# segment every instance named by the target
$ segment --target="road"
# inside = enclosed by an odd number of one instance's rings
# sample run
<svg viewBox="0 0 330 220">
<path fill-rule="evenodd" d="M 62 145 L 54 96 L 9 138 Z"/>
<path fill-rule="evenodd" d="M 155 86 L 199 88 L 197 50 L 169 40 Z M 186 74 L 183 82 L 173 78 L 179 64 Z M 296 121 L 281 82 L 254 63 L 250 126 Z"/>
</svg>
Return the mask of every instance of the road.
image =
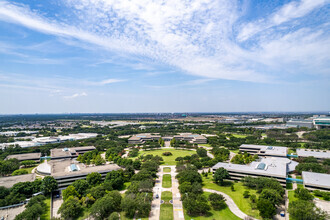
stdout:
<svg viewBox="0 0 330 220">
<path fill-rule="evenodd" d="M 160 214 L 160 206 L 162 187 L 162 182 L 163 170 L 164 169 L 160 168 L 158 174 L 157 172 L 157 177 L 155 185 L 153 189 L 153 194 L 154 198 L 151 205 L 151 211 L 149 215 L 149 220 L 159 220 Z M 158 193 L 159 198 L 157 199 L 156 200 L 156 196 Z"/>
</svg>

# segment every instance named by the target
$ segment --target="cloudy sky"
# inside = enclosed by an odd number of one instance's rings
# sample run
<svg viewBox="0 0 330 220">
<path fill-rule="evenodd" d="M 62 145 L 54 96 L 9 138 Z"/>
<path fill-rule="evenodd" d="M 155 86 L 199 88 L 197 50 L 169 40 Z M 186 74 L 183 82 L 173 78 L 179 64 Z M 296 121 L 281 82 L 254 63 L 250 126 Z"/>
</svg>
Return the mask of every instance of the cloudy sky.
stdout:
<svg viewBox="0 0 330 220">
<path fill-rule="evenodd" d="M 330 107 L 330 0 L 303 0 L 299 1 L 273 0 L 264 1 L 206 0 L 69 0 L 20 0 L 10 1 L 0 0 L 0 114 L 19 113 L 119 112 L 200 112 L 285 111 L 328 111 Z"/>
</svg>

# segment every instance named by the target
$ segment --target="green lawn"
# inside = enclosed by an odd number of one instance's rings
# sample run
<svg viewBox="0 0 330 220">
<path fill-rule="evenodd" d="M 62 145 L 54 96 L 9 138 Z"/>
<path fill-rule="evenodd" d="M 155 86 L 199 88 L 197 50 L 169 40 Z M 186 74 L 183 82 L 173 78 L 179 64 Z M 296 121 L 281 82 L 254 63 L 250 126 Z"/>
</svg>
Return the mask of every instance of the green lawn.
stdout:
<svg viewBox="0 0 330 220">
<path fill-rule="evenodd" d="M 172 193 L 169 191 L 163 191 L 161 195 L 161 199 L 165 201 L 164 202 L 160 207 L 160 220 L 173 220 L 173 205 L 168 201 L 172 200 Z"/>
<path fill-rule="evenodd" d="M 31 171 L 37 166 L 33 166 L 33 167 L 22 168 L 19 170 L 24 170 L 28 171 L 29 174 L 33 172 Z"/>
<path fill-rule="evenodd" d="M 193 216 L 189 216 L 185 210 L 184 211 L 185 220 L 192 220 L 190 219 L 199 220 L 222 220 L 220 219 L 227 220 L 240 220 L 240 218 L 239 218 L 231 212 L 229 208 L 227 206 L 223 209 L 218 211 L 214 210 L 211 208 L 210 212 L 205 216 L 196 216 L 198 217 Z M 204 192 L 203 194 L 208 197 L 211 193 L 207 192 Z"/>
<path fill-rule="evenodd" d="M 165 188 L 171 188 L 172 186 L 171 174 L 164 174 L 162 180 L 162 187 Z"/>
<path fill-rule="evenodd" d="M 253 210 L 250 204 L 251 203 L 249 199 L 243 197 L 243 193 L 247 190 L 250 191 L 250 195 L 252 194 L 256 194 L 257 196 L 256 190 L 250 189 L 246 187 L 240 182 L 234 183 L 236 182 L 226 181 L 224 185 L 225 186 L 220 186 L 214 183 L 213 183 L 211 175 L 211 173 L 208 178 L 203 177 L 203 188 L 216 190 L 219 191 L 223 192 L 230 196 L 242 212 L 246 213 L 248 215 L 256 218 L 260 218 L 259 211 L 257 210 Z M 234 191 L 231 190 L 231 184 L 235 185 L 234 186 Z"/>
<path fill-rule="evenodd" d="M 297 200 L 299 199 L 294 196 L 294 191 L 292 190 L 293 191 L 288 191 L 289 202 L 292 202 Z"/>
<path fill-rule="evenodd" d="M 44 199 L 44 201 L 46 205 L 45 208 L 44 206 L 45 212 L 40 217 L 41 220 L 49 220 L 50 218 L 50 208 L 51 198 L 49 197 L 48 199 L 47 197 L 45 201 Z"/>
<path fill-rule="evenodd" d="M 212 146 L 209 144 L 198 144 L 199 146 L 210 147 Z"/>
<path fill-rule="evenodd" d="M 138 156 L 143 155 L 141 154 L 146 155 L 151 154 L 156 156 L 156 155 L 160 156 L 165 160 L 161 163 L 164 165 L 176 165 L 176 163 L 175 159 L 178 157 L 184 157 L 184 156 L 196 154 L 196 151 L 186 150 L 167 149 L 166 149 L 159 149 L 159 150 L 141 151 L 140 150 Z M 170 156 L 164 156 L 161 154 L 165 152 L 170 152 L 173 154 Z"/>
<path fill-rule="evenodd" d="M 163 170 L 163 172 L 171 172 L 171 167 L 164 167 Z"/>
<path fill-rule="evenodd" d="M 297 188 L 304 188 L 303 184 L 301 184 L 297 183 Z"/>
</svg>

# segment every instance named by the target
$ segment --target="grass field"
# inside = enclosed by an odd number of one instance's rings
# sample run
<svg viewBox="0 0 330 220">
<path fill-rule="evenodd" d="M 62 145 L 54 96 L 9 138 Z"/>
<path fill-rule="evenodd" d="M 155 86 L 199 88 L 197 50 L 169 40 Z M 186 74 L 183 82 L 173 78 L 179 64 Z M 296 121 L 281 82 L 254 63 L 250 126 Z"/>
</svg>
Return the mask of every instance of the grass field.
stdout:
<svg viewBox="0 0 330 220">
<path fill-rule="evenodd" d="M 49 197 L 48 199 L 47 197 L 45 201 L 44 201 L 46 204 L 45 208 L 44 206 L 45 211 L 43 215 L 40 216 L 40 219 L 43 220 L 49 220 L 50 218 L 50 208 L 51 198 Z"/>
<path fill-rule="evenodd" d="M 231 212 L 229 208 L 226 206 L 227 207 L 223 209 L 218 211 L 211 209 L 207 215 L 205 216 L 189 216 L 185 210 L 184 211 L 185 220 L 192 220 L 190 219 L 199 220 L 223 220 L 237 220 L 241 219 L 239 218 Z M 207 197 L 212 193 L 207 192 L 202 193 Z"/>
<path fill-rule="evenodd" d="M 162 187 L 165 188 L 171 188 L 172 186 L 171 174 L 164 174 L 162 180 Z"/>
<path fill-rule="evenodd" d="M 161 199 L 165 201 L 164 202 L 160 207 L 160 220 L 173 220 L 173 205 L 168 201 L 172 200 L 172 193 L 169 191 L 163 191 L 161 195 Z"/>
<path fill-rule="evenodd" d="M 171 167 L 164 167 L 163 170 L 163 172 L 171 172 Z"/>
<path fill-rule="evenodd" d="M 209 144 L 198 144 L 199 146 L 210 147 L 212 146 Z"/>
<path fill-rule="evenodd" d="M 33 172 L 31 171 L 37 166 L 32 166 L 34 167 L 22 168 L 19 170 L 24 170 L 28 171 L 29 174 Z"/>
<path fill-rule="evenodd" d="M 233 137 L 240 138 L 245 138 L 248 136 L 246 135 L 236 134 L 232 134 Z"/>
<path fill-rule="evenodd" d="M 176 165 L 176 163 L 175 159 L 178 157 L 184 157 L 184 156 L 196 154 L 196 152 L 195 151 L 187 150 L 166 149 L 165 149 L 159 149 L 159 150 L 141 151 L 140 150 L 138 156 L 151 154 L 156 156 L 156 155 L 160 156 L 165 160 L 161 163 L 164 165 Z M 173 154 L 170 156 L 164 156 L 161 154 L 165 152 L 170 152 Z"/>
<path fill-rule="evenodd" d="M 289 202 L 292 202 L 297 200 L 299 199 L 294 196 L 294 191 L 290 190 L 292 191 L 288 191 L 288 194 Z"/>
<path fill-rule="evenodd" d="M 260 218 L 259 211 L 257 210 L 253 210 L 251 207 L 250 203 L 251 203 L 249 199 L 243 197 L 243 193 L 247 190 L 250 191 L 250 195 L 255 194 L 257 195 L 256 190 L 250 189 L 246 187 L 240 182 L 237 183 L 229 181 L 226 181 L 224 186 L 220 186 L 214 183 L 213 184 L 211 173 L 208 178 L 203 177 L 203 188 L 217 190 L 225 193 L 231 197 L 239 208 L 242 211 L 248 215 L 256 218 Z M 235 185 L 234 186 L 234 191 L 231 190 L 231 184 Z"/>
</svg>

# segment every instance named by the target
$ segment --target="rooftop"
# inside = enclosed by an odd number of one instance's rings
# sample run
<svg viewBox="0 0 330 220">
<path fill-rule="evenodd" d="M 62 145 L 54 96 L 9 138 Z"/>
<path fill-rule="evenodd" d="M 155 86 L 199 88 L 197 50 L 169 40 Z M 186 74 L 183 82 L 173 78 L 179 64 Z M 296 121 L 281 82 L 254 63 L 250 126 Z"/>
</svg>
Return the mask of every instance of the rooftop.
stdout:
<svg viewBox="0 0 330 220">
<path fill-rule="evenodd" d="M 287 156 L 287 147 L 277 146 L 258 145 L 257 145 L 244 144 L 239 147 L 243 149 L 247 148 L 250 148 L 265 152 L 264 154 L 274 155 L 281 156 Z"/>
<path fill-rule="evenodd" d="M 308 185 L 319 186 L 324 187 L 330 189 L 330 175 L 328 174 L 324 174 L 320 173 L 308 172 L 304 171 L 302 172 L 302 176 L 304 183 L 304 184 Z"/>
<path fill-rule="evenodd" d="M 8 157 L 5 159 L 10 159 L 15 158 L 21 161 L 28 160 L 33 160 L 40 159 L 41 155 L 41 153 L 27 153 L 23 154 L 18 154 L 6 156 Z"/>
<path fill-rule="evenodd" d="M 305 149 L 297 149 L 296 152 L 299 158 L 300 157 L 310 157 L 310 156 L 321 159 L 325 159 L 330 158 L 330 151 L 325 151 L 325 152 L 322 150 L 317 151 L 315 150 L 313 151 Z"/>
<path fill-rule="evenodd" d="M 0 178 L 0 186 L 3 186 L 7 188 L 10 188 L 15 184 L 19 182 L 25 182 L 29 181 L 31 182 L 35 180 L 35 178 L 36 174 L 26 174 L 24 175 L 19 175 L 15 176 L 5 177 Z"/>
</svg>

